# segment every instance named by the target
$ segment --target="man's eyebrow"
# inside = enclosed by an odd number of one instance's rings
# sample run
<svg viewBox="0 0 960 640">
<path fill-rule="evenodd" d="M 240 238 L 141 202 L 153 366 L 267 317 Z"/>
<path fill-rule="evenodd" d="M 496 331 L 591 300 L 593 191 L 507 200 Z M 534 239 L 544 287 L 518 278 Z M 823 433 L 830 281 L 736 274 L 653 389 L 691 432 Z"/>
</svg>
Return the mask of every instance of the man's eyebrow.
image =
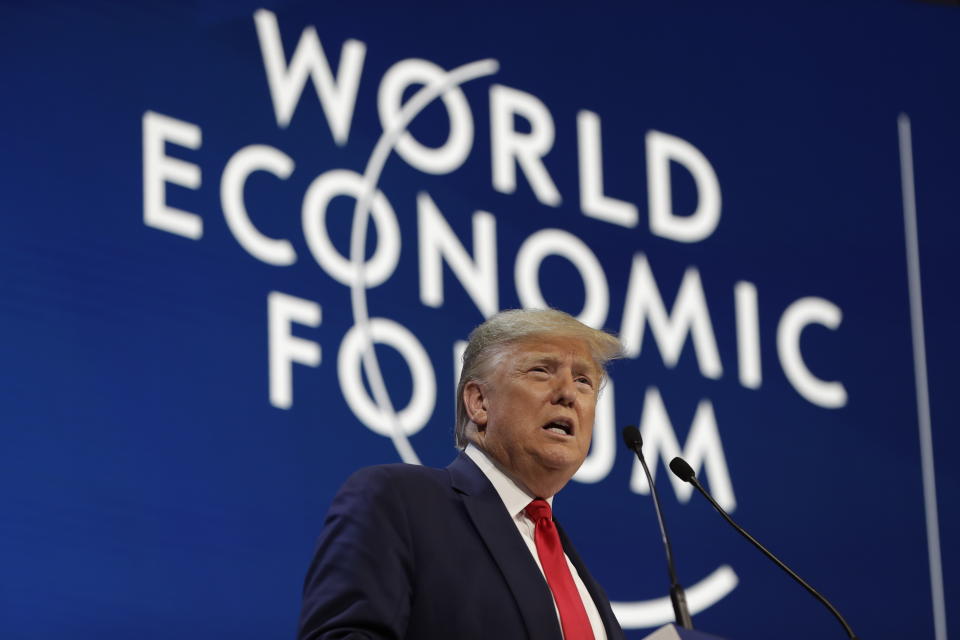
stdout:
<svg viewBox="0 0 960 640">
<path fill-rule="evenodd" d="M 542 362 L 555 363 L 561 359 L 554 355 L 547 353 L 527 352 L 519 360 L 520 363 L 526 365 L 535 362 Z"/>
<path fill-rule="evenodd" d="M 574 363 L 574 370 L 588 373 L 592 376 L 598 377 L 602 377 L 603 373 L 603 367 L 598 364 L 594 359 L 577 359 Z"/>
<path fill-rule="evenodd" d="M 519 363 L 525 366 L 537 362 L 555 364 L 563 359 L 555 354 L 539 352 L 528 352 L 520 358 Z M 577 358 L 573 363 L 574 370 L 581 372 L 587 372 L 596 375 L 600 375 L 600 368 L 592 359 L 583 359 Z"/>
</svg>

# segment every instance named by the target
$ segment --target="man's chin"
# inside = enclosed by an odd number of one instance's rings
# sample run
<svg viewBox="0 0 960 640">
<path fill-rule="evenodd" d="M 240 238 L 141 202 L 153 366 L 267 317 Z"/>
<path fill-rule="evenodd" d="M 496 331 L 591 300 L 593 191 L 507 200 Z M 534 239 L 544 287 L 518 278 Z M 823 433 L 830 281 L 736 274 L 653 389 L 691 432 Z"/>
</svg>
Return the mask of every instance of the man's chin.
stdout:
<svg viewBox="0 0 960 640">
<path fill-rule="evenodd" d="M 558 442 L 545 447 L 539 452 L 538 461 L 547 473 L 554 473 L 559 474 L 568 473 L 571 477 L 583 463 L 585 456 L 573 442 L 569 443 Z"/>
</svg>

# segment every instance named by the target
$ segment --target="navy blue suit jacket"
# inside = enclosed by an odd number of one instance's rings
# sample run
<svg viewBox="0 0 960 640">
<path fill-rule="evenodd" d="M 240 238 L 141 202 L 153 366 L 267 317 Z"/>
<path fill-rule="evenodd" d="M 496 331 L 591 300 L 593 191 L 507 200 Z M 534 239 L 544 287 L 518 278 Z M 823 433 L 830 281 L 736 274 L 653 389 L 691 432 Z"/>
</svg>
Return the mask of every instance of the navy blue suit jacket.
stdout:
<svg viewBox="0 0 960 640">
<path fill-rule="evenodd" d="M 299 638 L 305 640 L 363 638 L 470 640 L 560 640 L 562 636 L 549 588 L 496 490 L 475 463 L 462 453 L 447 469 L 398 464 L 369 467 L 352 474 L 333 501 L 305 582 Z M 593 579 L 561 529 L 562 543 L 599 609 L 609 640 L 622 640 L 623 635 L 602 589 Z"/>
</svg>

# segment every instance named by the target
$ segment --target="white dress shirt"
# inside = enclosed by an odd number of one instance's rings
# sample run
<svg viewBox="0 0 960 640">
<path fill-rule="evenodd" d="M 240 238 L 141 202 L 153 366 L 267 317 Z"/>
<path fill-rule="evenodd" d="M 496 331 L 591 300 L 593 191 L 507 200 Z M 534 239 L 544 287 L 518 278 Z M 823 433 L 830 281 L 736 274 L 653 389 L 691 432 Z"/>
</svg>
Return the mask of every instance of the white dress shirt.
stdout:
<svg viewBox="0 0 960 640">
<path fill-rule="evenodd" d="M 494 487 L 512 518 L 538 567 L 543 571 L 535 543 L 535 524 L 523 513 L 526 506 L 537 497 L 532 496 L 498 467 L 482 450 L 470 443 L 465 450 L 466 455 L 475 462 Z M 606 640 L 606 633 L 597 607 L 579 575 L 577 570 L 564 553 L 567 564 L 583 603 L 596 640 Z M 553 497 L 546 499 L 552 508 Z M 559 622 L 559 613 L 554 599 L 555 608 Z"/>
</svg>

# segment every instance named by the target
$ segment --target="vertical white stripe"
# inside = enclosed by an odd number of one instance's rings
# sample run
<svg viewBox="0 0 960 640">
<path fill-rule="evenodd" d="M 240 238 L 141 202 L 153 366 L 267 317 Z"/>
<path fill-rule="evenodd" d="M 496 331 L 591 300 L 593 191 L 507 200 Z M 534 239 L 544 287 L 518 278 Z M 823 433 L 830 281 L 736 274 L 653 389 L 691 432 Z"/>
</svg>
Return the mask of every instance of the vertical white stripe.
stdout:
<svg viewBox="0 0 960 640">
<path fill-rule="evenodd" d="M 947 640 L 946 617 L 941 558 L 930 411 L 921 291 L 920 271 L 911 130 L 910 118 L 902 112 L 898 118 L 900 156 L 910 307 L 922 469 L 922 473 L 935 634 L 936 640 Z"/>
</svg>

